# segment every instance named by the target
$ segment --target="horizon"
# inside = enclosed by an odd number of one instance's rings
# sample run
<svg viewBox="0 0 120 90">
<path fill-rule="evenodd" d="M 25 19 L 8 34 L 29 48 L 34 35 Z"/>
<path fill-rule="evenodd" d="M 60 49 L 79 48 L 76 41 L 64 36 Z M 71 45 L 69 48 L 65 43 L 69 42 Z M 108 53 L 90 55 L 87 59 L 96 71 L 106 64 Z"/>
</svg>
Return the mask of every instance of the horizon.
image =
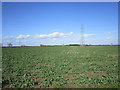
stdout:
<svg viewBox="0 0 120 90">
<path fill-rule="evenodd" d="M 6 45 L 2 45 L 1 43 L 1 47 L 32 47 L 36 46 L 34 47 L 42 46 L 40 47 L 44 46 L 42 47 L 47 46 L 119 46 L 120 44 L 111 44 L 113 43 L 109 44 L 84 44 L 84 45 L 73 43 L 75 44 L 52 44 L 54 45 L 50 44 L 46 44 L 34 45 L 14 45 L 11 43 L 9 43 Z M 11 44 L 11 46 L 8 45 L 9 44 Z"/>
</svg>

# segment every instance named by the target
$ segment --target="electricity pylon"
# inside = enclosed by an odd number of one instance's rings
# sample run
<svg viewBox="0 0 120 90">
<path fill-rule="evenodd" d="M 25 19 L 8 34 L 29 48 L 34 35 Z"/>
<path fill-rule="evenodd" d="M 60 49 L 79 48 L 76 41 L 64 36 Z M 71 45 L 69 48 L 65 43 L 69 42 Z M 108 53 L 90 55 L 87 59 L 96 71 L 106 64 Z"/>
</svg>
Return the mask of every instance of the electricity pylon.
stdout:
<svg viewBox="0 0 120 90">
<path fill-rule="evenodd" d="M 81 31 L 80 37 L 81 41 L 80 45 L 82 45 L 83 47 L 84 43 L 84 28 L 82 24 L 80 29 Z"/>
</svg>

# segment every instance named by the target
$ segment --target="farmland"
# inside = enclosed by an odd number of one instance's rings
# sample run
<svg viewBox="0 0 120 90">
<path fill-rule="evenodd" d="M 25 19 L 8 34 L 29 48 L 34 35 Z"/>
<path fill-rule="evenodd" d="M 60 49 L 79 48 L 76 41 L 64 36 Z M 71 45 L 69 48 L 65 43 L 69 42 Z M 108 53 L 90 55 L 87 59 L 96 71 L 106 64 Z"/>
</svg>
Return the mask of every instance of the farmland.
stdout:
<svg viewBox="0 0 120 90">
<path fill-rule="evenodd" d="M 92 87 L 98 88 L 102 87 L 103 88 L 113 88 L 118 87 L 118 47 L 116 46 L 80 46 L 57 46 L 55 47 L 16 47 L 3 48 L 2 53 L 3 54 L 2 61 L 2 78 L 3 88 L 27 88 L 31 87 L 36 88 L 87 88 L 89 87 L 94 88 Z"/>
</svg>

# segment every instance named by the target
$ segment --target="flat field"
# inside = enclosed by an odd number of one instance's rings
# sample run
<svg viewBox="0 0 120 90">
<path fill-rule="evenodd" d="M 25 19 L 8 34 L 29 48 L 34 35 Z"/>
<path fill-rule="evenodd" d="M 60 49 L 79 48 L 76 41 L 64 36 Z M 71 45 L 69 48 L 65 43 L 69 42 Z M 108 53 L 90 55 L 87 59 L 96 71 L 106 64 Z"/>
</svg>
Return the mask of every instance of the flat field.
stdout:
<svg viewBox="0 0 120 90">
<path fill-rule="evenodd" d="M 2 74 L 3 74 L 2 78 L 3 88 L 26 88 L 30 87 L 37 88 L 102 88 L 114 88 L 118 87 L 118 46 L 67 46 L 57 46 L 55 47 L 19 47 L 3 48 L 2 51 L 2 56 L 3 54 L 2 61 Z"/>
</svg>

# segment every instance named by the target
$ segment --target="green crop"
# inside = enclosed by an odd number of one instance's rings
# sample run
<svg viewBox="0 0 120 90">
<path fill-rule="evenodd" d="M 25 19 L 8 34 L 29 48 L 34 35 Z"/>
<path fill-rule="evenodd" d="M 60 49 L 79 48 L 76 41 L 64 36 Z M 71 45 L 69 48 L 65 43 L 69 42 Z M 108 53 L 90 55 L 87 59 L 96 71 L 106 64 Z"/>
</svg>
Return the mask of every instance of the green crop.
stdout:
<svg viewBox="0 0 120 90">
<path fill-rule="evenodd" d="M 7 48 L 3 48 L 2 67 L 2 78 L 3 88 L 29 88 L 27 87 L 34 88 L 79 88 L 83 87 L 85 88 L 92 87 L 96 87 L 100 88 L 102 87 L 107 88 L 111 88 L 118 87 L 118 47 L 116 46 L 80 46 L 62 46 L 60 47 L 17 47 L 15 48 L 11 47 Z"/>
</svg>

